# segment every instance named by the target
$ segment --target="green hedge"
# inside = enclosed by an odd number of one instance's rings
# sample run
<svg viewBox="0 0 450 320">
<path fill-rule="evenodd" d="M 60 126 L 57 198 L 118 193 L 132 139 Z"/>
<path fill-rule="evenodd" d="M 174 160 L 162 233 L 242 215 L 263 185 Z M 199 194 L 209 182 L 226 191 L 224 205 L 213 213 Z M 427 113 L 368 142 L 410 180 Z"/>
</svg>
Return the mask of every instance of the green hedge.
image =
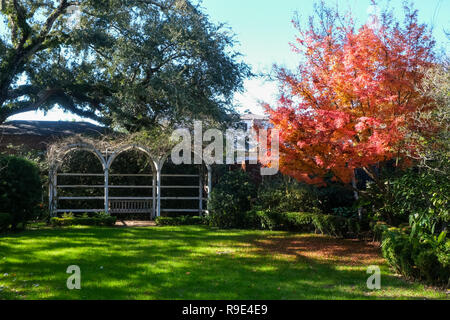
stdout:
<svg viewBox="0 0 450 320">
<path fill-rule="evenodd" d="M 304 212 L 287 212 L 278 214 L 279 228 L 285 230 L 299 232 L 314 232 L 316 228 L 315 225 L 315 221 L 318 219 L 315 214 Z"/>
<path fill-rule="evenodd" d="M 361 228 L 360 224 L 358 220 L 354 218 L 347 218 L 339 216 L 332 215 L 316 214 L 313 218 L 313 223 L 317 231 L 322 233 L 345 238 L 356 237 L 360 234 Z"/>
<path fill-rule="evenodd" d="M 199 225 L 204 224 L 206 223 L 204 218 L 196 216 L 180 216 L 178 217 L 158 217 L 154 220 L 158 226 L 172 226 L 191 225 Z"/>
<path fill-rule="evenodd" d="M 263 229 L 274 230 L 280 228 L 281 224 L 280 215 L 277 211 L 269 210 L 264 210 L 260 211 L 252 211 L 247 213 L 248 219 L 251 223 L 249 224 L 259 229 Z"/>
<path fill-rule="evenodd" d="M 39 169 L 35 163 L 15 156 L 8 156 L 0 155 L 0 207 L 2 211 L 10 214 L 12 218 L 11 228 L 15 229 L 20 225 L 23 227 L 27 221 L 33 219 L 33 213 L 41 201 L 42 197 L 42 186 Z"/>
<path fill-rule="evenodd" d="M 298 232 L 313 232 L 331 235 L 341 237 L 347 237 L 357 235 L 360 229 L 358 220 L 336 216 L 317 213 L 297 212 L 292 212 L 282 213 L 270 210 L 265 210 L 263 211 L 251 211 L 247 213 L 247 220 L 252 222 L 247 224 L 257 228 L 275 230 L 284 230 Z"/>
<path fill-rule="evenodd" d="M 64 217 L 60 218 L 56 217 L 51 218 L 51 224 L 54 226 L 71 226 L 75 225 L 98 226 L 114 226 L 116 222 L 116 217 L 109 216 L 107 217 Z"/>
<path fill-rule="evenodd" d="M 426 238 L 418 238 L 410 235 L 410 230 L 407 228 L 390 228 L 383 232 L 382 249 L 383 255 L 394 270 L 400 274 L 412 279 L 423 280 L 430 284 L 447 287 L 450 287 L 450 239 L 445 239 L 445 233 L 443 237 L 430 236 Z"/>
<path fill-rule="evenodd" d="M 10 226 L 11 225 L 13 220 L 11 215 L 7 213 L 0 213 L 0 232 L 6 231 Z"/>
</svg>

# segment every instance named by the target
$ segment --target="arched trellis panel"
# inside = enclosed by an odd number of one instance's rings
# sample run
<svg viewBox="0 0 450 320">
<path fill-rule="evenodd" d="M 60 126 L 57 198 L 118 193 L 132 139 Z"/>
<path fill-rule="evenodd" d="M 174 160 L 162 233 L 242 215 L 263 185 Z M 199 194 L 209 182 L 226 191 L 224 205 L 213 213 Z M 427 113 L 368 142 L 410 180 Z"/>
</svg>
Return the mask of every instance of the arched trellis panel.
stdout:
<svg viewBox="0 0 450 320">
<path fill-rule="evenodd" d="M 86 143 L 77 143 L 75 144 L 69 144 L 59 149 L 59 152 L 54 153 L 50 163 L 49 203 L 51 215 L 54 216 L 59 212 L 63 212 L 90 211 L 88 210 L 74 210 L 66 209 L 58 210 L 58 195 L 57 191 L 58 187 L 58 169 L 67 154 L 74 151 L 89 151 L 96 155 L 102 164 L 103 170 L 104 183 L 103 187 L 104 191 L 104 211 L 110 214 L 110 201 L 109 192 L 110 186 L 109 182 L 111 166 L 116 158 L 122 153 L 133 150 L 141 151 L 149 157 L 152 170 L 152 217 L 160 217 L 162 211 L 175 211 L 168 208 L 161 208 L 161 199 L 163 199 L 161 191 L 163 187 L 161 182 L 162 178 L 162 170 L 168 158 L 168 154 L 161 156 L 155 156 L 150 149 L 144 146 L 133 144 L 129 145 L 119 146 L 112 150 L 108 148 L 102 153 L 94 145 Z M 201 175 L 199 173 L 199 194 L 198 198 L 199 203 L 198 212 L 201 214 L 208 210 L 203 210 L 203 187 Z M 211 166 L 206 165 L 207 171 L 207 193 L 209 198 L 211 190 L 211 180 L 212 170 Z M 100 211 L 93 208 L 91 211 Z M 116 174 L 120 177 L 126 175 Z M 176 175 L 182 177 L 187 175 Z M 170 177 L 175 175 L 166 175 Z M 184 199 L 181 197 L 175 199 Z M 78 173 L 79 176 L 84 174 Z M 183 189 L 183 186 L 178 187 Z M 76 173 L 71 175 L 77 175 Z M 183 211 L 184 209 L 178 210 Z"/>
<path fill-rule="evenodd" d="M 157 164 L 151 151 L 147 148 L 143 146 L 132 144 L 134 145 L 126 145 L 118 148 L 111 153 L 107 159 L 105 174 L 105 212 L 109 212 L 111 211 L 109 195 L 109 172 L 114 161 L 117 157 L 126 152 L 131 151 L 139 151 L 143 153 L 149 157 L 152 170 L 152 187 L 151 185 L 152 193 L 152 205 L 151 203 L 152 208 L 151 217 L 155 216 L 159 216 L 159 212 L 157 208 L 157 186 L 156 181 L 157 171 Z M 123 211 L 130 210 L 130 203 L 133 210 L 144 210 L 148 207 L 144 204 L 146 204 L 148 199 L 142 198 L 128 198 L 114 204 L 118 205 L 118 210 Z M 144 177 L 149 175 L 145 174 L 142 174 L 134 176 L 140 176 Z M 150 186 L 140 186 L 142 187 L 148 187 Z M 113 210 L 117 210 L 115 207 Z M 137 202 L 140 201 L 140 204 Z"/>
<path fill-rule="evenodd" d="M 196 164 L 195 166 L 198 167 L 198 173 L 185 173 L 181 174 L 177 173 L 171 173 L 163 174 L 162 170 L 168 159 L 168 157 L 160 160 L 158 167 L 158 177 L 159 194 L 161 195 L 161 189 L 183 190 L 186 191 L 198 189 L 198 195 L 186 195 L 174 197 L 173 196 L 160 196 L 158 204 L 161 212 L 168 212 L 172 213 L 183 212 L 198 212 L 201 214 L 209 212 L 205 210 L 203 202 L 208 199 L 204 197 L 205 190 L 209 198 L 211 187 L 211 167 L 205 163 L 200 165 Z M 161 208 L 160 201 L 163 200 L 167 200 L 172 202 L 175 201 L 186 201 L 190 202 L 196 200 L 198 204 L 197 209 L 180 209 L 170 206 Z M 175 178 L 178 182 L 174 185 L 167 184 L 167 179 L 163 180 L 162 178 Z M 206 189 L 204 182 L 205 174 L 204 176 L 203 164 L 208 171 Z M 185 178 L 184 182 L 179 184 L 179 178 Z M 198 182 L 193 182 L 196 178 Z M 165 184 L 161 182 L 165 180 Z"/>
<path fill-rule="evenodd" d="M 85 151 L 90 152 L 96 156 L 99 160 L 102 166 L 103 170 L 105 170 L 107 163 L 106 159 L 100 151 L 91 144 L 83 143 L 78 143 L 76 144 L 70 144 L 65 146 L 50 160 L 49 173 L 49 208 L 51 216 L 55 216 L 58 212 L 58 171 L 64 160 L 69 153 L 79 151 Z M 77 211 L 76 209 L 71 211 Z"/>
</svg>

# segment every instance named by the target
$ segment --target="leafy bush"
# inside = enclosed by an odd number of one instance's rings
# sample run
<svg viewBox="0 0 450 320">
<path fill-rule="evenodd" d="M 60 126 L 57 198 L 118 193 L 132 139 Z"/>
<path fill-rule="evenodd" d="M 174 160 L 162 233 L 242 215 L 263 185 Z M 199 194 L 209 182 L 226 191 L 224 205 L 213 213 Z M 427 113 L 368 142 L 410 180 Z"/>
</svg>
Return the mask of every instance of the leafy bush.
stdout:
<svg viewBox="0 0 450 320">
<path fill-rule="evenodd" d="M 435 250 L 428 248 L 423 248 L 414 258 L 414 262 L 418 269 L 420 274 L 420 277 L 429 283 L 433 283 L 436 279 L 440 279 L 443 268 L 440 264 L 437 256 Z"/>
<path fill-rule="evenodd" d="M 420 238 L 411 234 L 411 228 L 390 228 L 383 233 L 382 249 L 383 255 L 391 266 L 399 273 L 407 277 L 426 281 L 428 283 L 436 285 L 450 287 L 450 266 L 449 262 L 450 250 L 450 240 L 446 240 L 446 232 L 441 233 L 440 237 L 434 237 Z"/>
<path fill-rule="evenodd" d="M 263 210 L 269 210 L 281 212 L 314 212 L 318 211 L 319 202 L 314 187 L 303 184 L 286 178 L 275 180 L 276 181 L 271 180 L 261 185 L 258 191 L 257 206 Z"/>
<path fill-rule="evenodd" d="M 449 198 L 450 180 L 448 175 L 437 174 L 436 172 L 427 170 L 418 171 L 417 167 L 402 172 L 392 171 L 382 173 L 382 177 L 386 176 L 384 179 L 383 190 L 376 183 L 368 183 L 366 191 L 364 195 L 364 201 L 374 220 L 387 222 L 391 225 L 397 225 L 404 222 L 409 222 L 415 232 L 432 234 L 436 232 L 439 233 L 447 228 L 450 221 L 449 204 Z"/>
<path fill-rule="evenodd" d="M 413 249 L 412 244 L 407 234 L 403 232 L 397 228 L 390 228 L 383 233 L 382 248 L 383 255 L 390 265 L 393 267 L 395 271 L 406 276 L 411 277 L 417 277 L 416 271 L 414 267 L 414 262 L 412 258 L 412 253 Z"/>
<path fill-rule="evenodd" d="M 445 243 L 445 245 L 439 246 L 436 251 L 438 252 L 436 252 L 438 259 L 438 261 L 446 268 L 450 268 L 450 239 L 447 239 Z"/>
<path fill-rule="evenodd" d="M 61 218 L 57 217 L 50 218 L 50 221 L 53 226 L 72 226 L 76 225 L 95 226 L 114 226 L 116 222 L 116 217 L 109 215 L 105 213 L 95 213 L 90 215 L 85 213 L 81 216 L 75 216 L 71 213 L 65 213 Z"/>
<path fill-rule="evenodd" d="M 158 217 L 154 220 L 158 226 L 172 226 L 191 225 L 200 225 L 205 224 L 205 219 L 201 217 L 195 216 L 180 216 L 178 217 Z"/>
<path fill-rule="evenodd" d="M 18 224 L 23 224 L 32 217 L 33 212 L 40 202 L 42 193 L 42 186 L 38 167 L 31 161 L 13 156 L 2 156 L 0 159 L 0 208 L 10 213 L 12 217 L 12 228 L 15 229 Z"/>
<path fill-rule="evenodd" d="M 248 223 L 246 212 L 251 209 L 251 202 L 256 196 L 256 188 L 249 175 L 241 170 L 227 172 L 227 173 L 222 176 L 218 183 L 212 191 L 208 204 L 208 208 L 210 213 L 208 217 L 208 222 L 210 226 L 222 228 L 246 228 Z"/>
<path fill-rule="evenodd" d="M 6 213 L 0 213 L 0 232 L 6 231 L 8 229 L 12 222 L 12 218 L 10 214 Z"/>
</svg>

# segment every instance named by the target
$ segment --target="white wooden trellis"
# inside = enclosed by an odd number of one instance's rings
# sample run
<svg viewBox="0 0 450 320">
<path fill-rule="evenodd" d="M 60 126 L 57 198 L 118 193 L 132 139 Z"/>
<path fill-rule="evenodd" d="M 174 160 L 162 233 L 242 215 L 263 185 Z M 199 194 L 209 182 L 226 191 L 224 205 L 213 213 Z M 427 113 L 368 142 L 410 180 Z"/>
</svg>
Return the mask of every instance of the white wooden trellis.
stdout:
<svg viewBox="0 0 450 320">
<path fill-rule="evenodd" d="M 143 146 L 133 145 L 126 146 L 114 151 L 109 156 L 107 151 L 104 155 L 92 145 L 84 144 L 72 144 L 63 149 L 61 159 L 70 152 L 75 151 L 88 151 L 94 153 L 102 164 L 103 174 L 93 173 L 58 173 L 59 163 L 52 163 L 50 166 L 49 181 L 49 209 L 52 216 L 56 216 L 58 213 L 71 212 L 75 213 L 94 212 L 104 212 L 111 214 L 110 206 L 113 202 L 113 211 L 118 212 L 132 211 L 139 212 L 150 209 L 148 204 L 150 200 L 152 204 L 151 214 L 150 218 L 161 216 L 161 212 L 197 212 L 201 215 L 209 212 L 203 209 L 203 201 L 206 200 L 203 196 L 203 178 L 201 172 L 197 175 L 187 174 L 161 174 L 163 166 L 168 157 L 161 157 L 155 161 L 150 151 Z M 152 174 L 110 174 L 109 171 L 114 160 L 122 153 L 131 150 L 140 150 L 151 158 Z M 104 209 L 64 209 L 58 208 L 58 200 L 104 200 Z M 58 176 L 77 176 L 104 177 L 104 185 L 58 185 Z M 58 189 L 70 189 L 73 188 L 104 188 L 104 195 L 100 197 L 70 197 L 58 196 Z M 152 197 L 109 197 L 109 189 L 119 189 L 123 188 L 146 189 L 152 189 Z M 109 178 L 114 176 L 119 177 L 152 177 L 152 185 L 130 186 L 132 185 L 109 185 Z M 198 209 L 179 209 L 161 208 L 161 200 L 198 200 Z M 186 186 L 175 185 L 171 186 L 165 186 L 161 184 L 162 177 L 178 177 L 193 178 L 198 177 L 198 185 Z M 199 194 L 195 197 L 162 197 L 160 191 L 165 188 L 170 189 L 199 189 Z M 206 165 L 207 171 L 207 200 L 210 196 L 212 169 L 209 165 Z"/>
</svg>

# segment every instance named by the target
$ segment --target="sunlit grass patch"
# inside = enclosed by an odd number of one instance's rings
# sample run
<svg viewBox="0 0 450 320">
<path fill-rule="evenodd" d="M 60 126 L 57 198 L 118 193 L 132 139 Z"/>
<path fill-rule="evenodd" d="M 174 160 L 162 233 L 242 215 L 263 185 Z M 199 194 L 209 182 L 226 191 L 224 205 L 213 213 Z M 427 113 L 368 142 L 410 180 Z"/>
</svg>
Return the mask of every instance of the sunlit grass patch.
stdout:
<svg viewBox="0 0 450 320">
<path fill-rule="evenodd" d="M 381 257 L 379 248 L 365 243 L 343 240 L 314 235 L 302 235 L 280 232 L 228 230 L 224 231 L 198 226 L 182 226 L 184 227 L 129 228 L 73 227 L 61 229 L 48 229 L 34 230 L 12 235 L 0 236 L 0 299 L 238 299 L 446 299 L 446 293 L 428 289 L 422 285 L 409 283 L 394 275 Z M 374 263 L 378 264 L 382 272 L 382 290 L 373 292 L 366 287 L 367 267 Z M 66 286 L 68 275 L 66 271 L 69 265 L 78 265 L 81 270 L 81 290 L 69 290 Z"/>
</svg>

